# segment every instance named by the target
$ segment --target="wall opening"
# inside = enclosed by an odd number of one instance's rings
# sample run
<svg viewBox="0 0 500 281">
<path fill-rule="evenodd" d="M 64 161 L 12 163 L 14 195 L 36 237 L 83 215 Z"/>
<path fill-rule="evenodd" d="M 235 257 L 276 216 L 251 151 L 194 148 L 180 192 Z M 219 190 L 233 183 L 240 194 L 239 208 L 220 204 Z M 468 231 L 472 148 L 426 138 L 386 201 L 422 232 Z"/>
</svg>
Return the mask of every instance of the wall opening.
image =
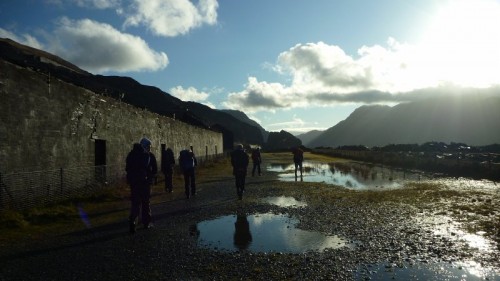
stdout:
<svg viewBox="0 0 500 281">
<path fill-rule="evenodd" d="M 99 182 L 105 183 L 106 181 L 106 140 L 96 139 L 95 142 L 95 179 Z"/>
</svg>

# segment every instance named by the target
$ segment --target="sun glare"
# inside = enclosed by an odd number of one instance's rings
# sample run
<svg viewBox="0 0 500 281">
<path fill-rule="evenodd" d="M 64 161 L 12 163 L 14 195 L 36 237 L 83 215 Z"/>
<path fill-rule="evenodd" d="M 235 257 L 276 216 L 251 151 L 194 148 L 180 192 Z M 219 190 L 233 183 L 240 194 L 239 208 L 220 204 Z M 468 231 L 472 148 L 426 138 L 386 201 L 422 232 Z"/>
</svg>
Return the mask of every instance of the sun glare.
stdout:
<svg viewBox="0 0 500 281">
<path fill-rule="evenodd" d="M 421 67 L 423 75 L 428 78 L 433 77 L 435 83 L 451 83 L 462 86 L 479 87 L 486 87 L 496 84 L 500 84 L 500 2 L 491 0 L 448 0 L 446 4 L 438 7 L 435 15 L 429 23 L 426 31 L 420 43 L 418 61 L 426 66 Z"/>
</svg>

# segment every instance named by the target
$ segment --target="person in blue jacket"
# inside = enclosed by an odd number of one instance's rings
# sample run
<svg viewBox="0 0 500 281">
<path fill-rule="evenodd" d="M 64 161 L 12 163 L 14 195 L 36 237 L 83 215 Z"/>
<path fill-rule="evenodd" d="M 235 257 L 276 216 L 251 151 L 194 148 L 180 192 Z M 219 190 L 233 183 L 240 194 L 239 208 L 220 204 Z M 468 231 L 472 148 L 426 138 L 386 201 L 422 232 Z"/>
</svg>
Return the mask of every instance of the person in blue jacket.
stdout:
<svg viewBox="0 0 500 281">
<path fill-rule="evenodd" d="M 191 197 L 196 195 L 195 171 L 197 165 L 197 160 L 192 150 L 188 149 L 183 149 L 185 150 L 180 151 L 179 160 L 179 164 L 184 178 L 185 190 L 186 198 L 188 199 Z"/>
</svg>

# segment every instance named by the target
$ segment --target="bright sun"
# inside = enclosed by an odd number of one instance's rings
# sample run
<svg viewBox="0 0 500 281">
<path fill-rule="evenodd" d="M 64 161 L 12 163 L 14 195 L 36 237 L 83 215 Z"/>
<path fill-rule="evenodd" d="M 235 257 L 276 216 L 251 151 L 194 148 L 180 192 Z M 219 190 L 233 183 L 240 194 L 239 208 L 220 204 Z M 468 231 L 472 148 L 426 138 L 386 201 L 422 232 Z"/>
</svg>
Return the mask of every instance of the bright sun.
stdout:
<svg viewBox="0 0 500 281">
<path fill-rule="evenodd" d="M 451 83 L 462 86 L 481 87 L 486 87 L 496 84 L 500 84 L 500 2 L 491 0 L 448 0 L 445 5 L 439 6 L 429 25 L 420 43 L 419 61 L 426 64 L 424 76 L 429 77 L 433 76 L 437 83 Z"/>
</svg>

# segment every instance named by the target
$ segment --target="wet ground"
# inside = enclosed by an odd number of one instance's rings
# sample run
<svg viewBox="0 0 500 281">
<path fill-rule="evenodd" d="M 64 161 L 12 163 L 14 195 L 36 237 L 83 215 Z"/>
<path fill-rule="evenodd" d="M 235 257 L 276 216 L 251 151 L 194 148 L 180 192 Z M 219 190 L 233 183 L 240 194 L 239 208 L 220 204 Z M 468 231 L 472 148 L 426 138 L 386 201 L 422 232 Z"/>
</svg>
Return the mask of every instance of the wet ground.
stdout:
<svg viewBox="0 0 500 281">
<path fill-rule="evenodd" d="M 242 280 L 485 280 L 500 280 L 500 252 L 498 227 L 500 219 L 500 191 L 494 185 L 462 179 L 428 183 L 423 181 L 413 184 L 406 182 L 396 188 L 386 188 L 387 184 L 378 182 L 374 188 L 346 188 L 324 180 L 308 181 L 307 167 L 302 181 L 282 180 L 288 169 L 266 171 L 261 177 L 248 177 L 244 200 L 237 200 L 233 177 L 229 174 L 214 174 L 212 178 L 200 180 L 197 197 L 185 200 L 181 189 L 176 188 L 172 194 L 165 194 L 157 187 L 153 209 L 155 228 L 148 230 L 141 229 L 134 235 L 128 235 L 126 219 L 94 227 L 92 220 L 113 210 L 87 214 L 81 224 L 90 226 L 85 230 L 4 244 L 0 253 L 0 280 Z M 289 154 L 263 154 L 265 163 L 286 163 Z M 314 159 L 313 163 L 336 163 L 335 159 L 326 159 L 306 154 L 306 159 Z M 391 182 L 398 181 L 393 173 Z M 80 205 L 81 212 L 85 212 L 85 206 Z"/>
</svg>

